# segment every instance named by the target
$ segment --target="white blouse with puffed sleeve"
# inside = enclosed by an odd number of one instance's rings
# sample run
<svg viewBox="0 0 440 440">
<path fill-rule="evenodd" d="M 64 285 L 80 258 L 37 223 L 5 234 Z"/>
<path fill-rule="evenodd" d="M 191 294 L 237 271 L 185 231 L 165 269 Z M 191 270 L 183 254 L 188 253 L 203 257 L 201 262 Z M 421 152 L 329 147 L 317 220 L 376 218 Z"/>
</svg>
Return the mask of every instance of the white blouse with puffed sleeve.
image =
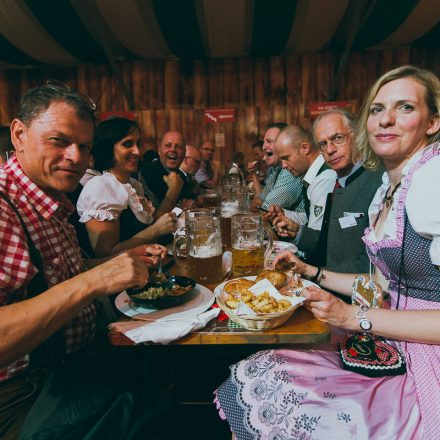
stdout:
<svg viewBox="0 0 440 440">
<path fill-rule="evenodd" d="M 105 171 L 103 175 L 94 177 L 87 182 L 80 195 L 77 204 L 77 210 L 80 217 L 79 221 L 85 223 L 91 219 L 95 219 L 99 221 L 109 221 L 118 219 L 124 209 L 130 208 L 139 221 L 148 225 L 154 221 L 153 216 L 154 208 L 150 201 L 145 199 L 143 189 L 141 183 L 134 179 L 130 179 L 130 183 L 122 183 L 118 181 L 114 175 Z"/>
<path fill-rule="evenodd" d="M 440 154 L 427 161 L 423 166 L 422 166 L 414 172 L 405 201 L 405 206 L 408 218 L 415 232 L 421 236 L 432 240 L 430 248 L 430 257 L 433 264 L 440 267 L 440 197 L 439 193 L 440 185 Z M 370 224 L 375 224 L 378 214 L 381 209 L 383 200 L 390 186 L 388 175 L 384 173 L 382 185 L 378 189 L 369 209 L 369 216 Z M 393 206 L 384 224 L 384 232 L 386 237 L 393 239 L 396 237 L 396 214 Z M 405 166 L 402 171 L 403 179 L 405 179 L 409 171 L 420 158 L 423 154 L 428 154 L 430 149 L 436 149 L 440 148 L 438 143 L 427 147 L 412 157 Z M 394 200 L 398 200 L 401 193 L 401 187 L 399 187 L 394 196 Z M 369 239 L 375 240 L 373 229 Z"/>
</svg>

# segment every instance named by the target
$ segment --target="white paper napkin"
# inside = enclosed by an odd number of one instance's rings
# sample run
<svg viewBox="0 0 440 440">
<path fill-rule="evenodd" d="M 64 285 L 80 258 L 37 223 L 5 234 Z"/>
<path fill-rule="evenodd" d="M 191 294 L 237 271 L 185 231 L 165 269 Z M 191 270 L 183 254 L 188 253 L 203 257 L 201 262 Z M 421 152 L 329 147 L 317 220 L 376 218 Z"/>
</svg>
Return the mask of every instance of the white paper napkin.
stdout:
<svg viewBox="0 0 440 440">
<path fill-rule="evenodd" d="M 282 295 L 268 279 L 262 279 L 248 289 L 252 293 L 257 296 L 261 295 L 264 292 L 268 292 L 270 296 L 278 300 L 284 299 L 290 302 L 294 306 L 301 303 L 305 301 L 305 297 L 290 297 Z M 248 306 L 240 301 L 236 313 L 238 315 L 256 315 L 256 313 Z"/>
<path fill-rule="evenodd" d="M 207 325 L 207 323 L 218 316 L 220 309 L 216 308 L 207 311 L 197 316 L 173 321 L 160 320 L 145 324 L 136 328 L 123 332 L 125 335 L 136 343 L 149 342 L 163 344 L 167 344 L 172 341 L 180 338 Z"/>
</svg>

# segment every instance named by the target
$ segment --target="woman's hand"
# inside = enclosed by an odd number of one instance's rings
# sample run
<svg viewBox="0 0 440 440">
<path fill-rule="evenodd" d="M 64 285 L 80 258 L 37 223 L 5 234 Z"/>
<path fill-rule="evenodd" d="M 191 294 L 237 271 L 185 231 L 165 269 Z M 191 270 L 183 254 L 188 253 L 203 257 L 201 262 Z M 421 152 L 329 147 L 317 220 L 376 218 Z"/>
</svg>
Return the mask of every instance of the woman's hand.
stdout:
<svg viewBox="0 0 440 440">
<path fill-rule="evenodd" d="M 277 255 L 273 263 L 273 267 L 276 267 L 278 263 L 292 263 L 293 265 L 291 269 L 295 272 L 298 273 L 303 276 L 306 272 L 308 265 L 306 264 L 302 261 L 290 251 L 286 251 L 282 253 L 278 255 Z"/>
<path fill-rule="evenodd" d="M 155 228 L 155 233 L 156 237 L 168 234 L 174 232 L 176 225 L 176 214 L 172 212 L 163 214 L 161 217 L 160 216 L 157 220 L 153 225 Z"/>
<path fill-rule="evenodd" d="M 355 315 L 356 311 L 355 307 L 344 302 L 340 299 L 330 293 L 314 286 L 312 286 L 303 290 L 302 294 L 306 299 L 304 304 L 307 309 L 312 312 L 315 317 L 319 320 L 327 323 L 333 326 L 351 329 L 356 329 L 356 319 Z"/>
<path fill-rule="evenodd" d="M 279 236 L 284 237 L 295 238 L 300 230 L 300 225 L 292 220 L 283 215 L 282 215 L 275 218 L 272 223 L 273 223 L 276 232 Z"/>
</svg>

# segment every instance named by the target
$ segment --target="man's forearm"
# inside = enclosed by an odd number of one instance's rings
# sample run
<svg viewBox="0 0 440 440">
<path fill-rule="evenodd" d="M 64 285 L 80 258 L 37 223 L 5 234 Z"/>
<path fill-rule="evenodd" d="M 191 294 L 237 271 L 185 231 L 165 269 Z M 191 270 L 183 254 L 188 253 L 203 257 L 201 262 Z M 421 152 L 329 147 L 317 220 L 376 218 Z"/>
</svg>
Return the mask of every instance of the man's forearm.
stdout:
<svg viewBox="0 0 440 440">
<path fill-rule="evenodd" d="M 0 367 L 3 367 L 29 353 L 68 322 L 95 298 L 95 289 L 99 281 L 94 279 L 87 272 L 57 285 L 30 299 L 0 307 Z"/>
</svg>

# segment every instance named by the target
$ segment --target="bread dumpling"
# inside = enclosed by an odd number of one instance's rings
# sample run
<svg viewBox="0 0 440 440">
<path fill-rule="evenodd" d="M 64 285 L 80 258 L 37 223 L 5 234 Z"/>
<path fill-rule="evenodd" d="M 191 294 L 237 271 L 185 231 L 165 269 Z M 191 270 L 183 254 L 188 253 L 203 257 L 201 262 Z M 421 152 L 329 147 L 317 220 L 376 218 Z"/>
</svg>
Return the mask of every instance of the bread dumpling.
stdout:
<svg viewBox="0 0 440 440">
<path fill-rule="evenodd" d="M 257 277 L 255 281 L 257 282 L 263 279 L 268 279 L 277 289 L 283 286 L 287 283 L 287 277 L 285 273 L 280 271 L 274 270 L 269 270 L 269 269 L 261 272 Z"/>
</svg>

